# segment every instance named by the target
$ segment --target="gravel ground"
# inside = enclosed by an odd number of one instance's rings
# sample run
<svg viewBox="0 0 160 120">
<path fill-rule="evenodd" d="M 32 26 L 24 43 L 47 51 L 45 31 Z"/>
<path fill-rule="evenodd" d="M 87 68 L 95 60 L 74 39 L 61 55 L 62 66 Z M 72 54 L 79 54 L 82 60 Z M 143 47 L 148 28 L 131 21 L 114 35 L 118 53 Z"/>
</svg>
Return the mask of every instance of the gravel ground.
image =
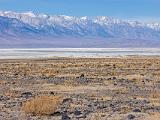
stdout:
<svg viewBox="0 0 160 120">
<path fill-rule="evenodd" d="M 43 59 L 0 60 L 0 120 L 152 120 L 150 119 L 160 120 L 160 57 L 146 57 L 141 57 L 110 58 L 65 58 Z M 23 104 L 27 101 L 32 99 L 37 96 L 58 96 L 62 96 L 62 101 L 55 112 L 49 115 L 39 115 L 27 114 L 21 109 Z"/>
</svg>

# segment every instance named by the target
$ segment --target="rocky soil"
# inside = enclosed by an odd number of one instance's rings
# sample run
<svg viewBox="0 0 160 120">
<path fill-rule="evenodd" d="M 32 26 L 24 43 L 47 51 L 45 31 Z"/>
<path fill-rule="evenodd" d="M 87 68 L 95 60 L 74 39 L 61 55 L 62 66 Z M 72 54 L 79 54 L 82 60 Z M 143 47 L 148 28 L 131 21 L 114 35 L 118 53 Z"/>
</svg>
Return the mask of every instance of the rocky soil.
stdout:
<svg viewBox="0 0 160 120">
<path fill-rule="evenodd" d="M 160 120 L 160 57 L 126 57 L 124 58 L 63 58 L 43 59 L 11 60 L 0 60 L 0 120 L 153 120 Z M 62 101 L 60 105 L 52 114 L 46 115 L 41 115 L 27 114 L 21 109 L 24 103 L 32 99 L 37 96 L 62 96 Z"/>
</svg>

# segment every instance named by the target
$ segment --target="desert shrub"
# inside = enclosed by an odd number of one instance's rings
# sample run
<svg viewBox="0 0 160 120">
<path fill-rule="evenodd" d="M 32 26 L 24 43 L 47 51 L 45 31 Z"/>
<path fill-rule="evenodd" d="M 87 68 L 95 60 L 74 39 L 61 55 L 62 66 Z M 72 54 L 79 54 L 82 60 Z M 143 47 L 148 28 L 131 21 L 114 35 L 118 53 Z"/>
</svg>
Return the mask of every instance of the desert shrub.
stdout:
<svg viewBox="0 0 160 120">
<path fill-rule="evenodd" d="M 44 76 L 49 77 L 53 77 L 58 74 L 59 71 L 58 71 L 51 69 L 46 69 L 42 71 L 41 70 L 41 74 Z"/>
<path fill-rule="evenodd" d="M 0 80 L 0 86 L 1 84 L 5 84 L 8 83 L 4 80 Z"/>
<path fill-rule="evenodd" d="M 22 109 L 25 113 L 29 114 L 38 115 L 49 115 L 54 113 L 55 112 L 62 101 L 61 97 L 57 96 L 41 96 L 39 97 L 35 97 L 35 98 L 28 101 L 22 105 Z"/>
</svg>

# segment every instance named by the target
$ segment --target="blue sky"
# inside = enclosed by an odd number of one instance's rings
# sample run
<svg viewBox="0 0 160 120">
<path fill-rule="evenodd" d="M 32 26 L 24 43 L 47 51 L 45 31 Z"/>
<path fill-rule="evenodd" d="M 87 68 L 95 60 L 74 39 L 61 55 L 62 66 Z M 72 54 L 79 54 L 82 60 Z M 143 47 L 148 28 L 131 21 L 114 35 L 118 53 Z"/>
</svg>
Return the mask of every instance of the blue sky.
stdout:
<svg viewBox="0 0 160 120">
<path fill-rule="evenodd" d="M 154 21 L 160 21 L 160 0 L 0 0 L 0 10 L 6 11 L 11 10 L 9 11 L 22 12 L 31 11 L 39 13 L 55 14 L 58 15 L 60 14 L 74 16 L 109 16 L 117 18 L 136 20 L 151 22 Z"/>
</svg>

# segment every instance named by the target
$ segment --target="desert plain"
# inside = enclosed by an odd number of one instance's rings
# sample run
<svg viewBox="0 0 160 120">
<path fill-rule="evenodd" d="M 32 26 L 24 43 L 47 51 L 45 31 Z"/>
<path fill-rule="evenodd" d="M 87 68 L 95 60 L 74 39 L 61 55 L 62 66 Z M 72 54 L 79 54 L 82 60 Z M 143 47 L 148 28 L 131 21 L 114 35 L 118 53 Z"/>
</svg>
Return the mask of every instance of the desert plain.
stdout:
<svg viewBox="0 0 160 120">
<path fill-rule="evenodd" d="M 156 56 L 126 56 L 128 57 L 104 58 L 65 58 L 31 59 L 10 59 L 0 60 L 0 120 L 160 120 L 160 57 Z"/>
</svg>

